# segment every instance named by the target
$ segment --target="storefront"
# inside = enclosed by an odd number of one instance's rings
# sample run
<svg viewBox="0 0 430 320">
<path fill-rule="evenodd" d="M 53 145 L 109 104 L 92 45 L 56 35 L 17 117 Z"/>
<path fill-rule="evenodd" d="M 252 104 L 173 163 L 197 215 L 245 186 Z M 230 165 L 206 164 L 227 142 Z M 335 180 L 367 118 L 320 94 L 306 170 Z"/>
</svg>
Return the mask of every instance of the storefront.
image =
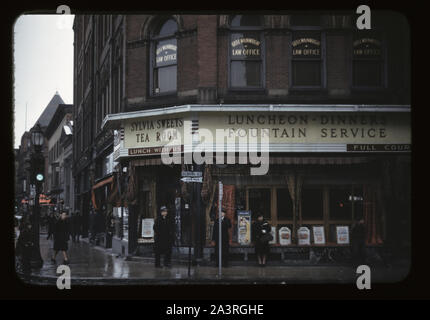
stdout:
<svg viewBox="0 0 430 320">
<path fill-rule="evenodd" d="M 213 223 L 217 210 L 217 182 L 223 182 L 223 206 L 233 223 L 230 236 L 231 244 L 239 253 L 252 254 L 249 236 L 242 237 L 247 225 L 246 214 L 253 222 L 257 213 L 262 213 L 272 226 L 274 237 L 271 251 L 284 259 L 288 258 L 288 248 L 348 246 L 351 225 L 357 217 L 363 217 L 366 225 L 366 241 L 369 246 L 408 245 L 410 190 L 410 106 L 328 105 L 187 105 L 175 107 L 108 115 L 103 122 L 104 129 L 115 129 L 114 158 L 120 165 L 118 179 L 124 179 L 121 204 L 113 209 L 117 220 L 116 234 L 118 253 L 148 255 L 152 253 L 152 223 L 161 205 L 166 205 L 176 221 L 178 255 L 191 241 L 196 254 L 209 260 L 212 249 L 210 243 Z M 184 172 L 199 171 L 202 181 L 184 178 Z"/>
</svg>

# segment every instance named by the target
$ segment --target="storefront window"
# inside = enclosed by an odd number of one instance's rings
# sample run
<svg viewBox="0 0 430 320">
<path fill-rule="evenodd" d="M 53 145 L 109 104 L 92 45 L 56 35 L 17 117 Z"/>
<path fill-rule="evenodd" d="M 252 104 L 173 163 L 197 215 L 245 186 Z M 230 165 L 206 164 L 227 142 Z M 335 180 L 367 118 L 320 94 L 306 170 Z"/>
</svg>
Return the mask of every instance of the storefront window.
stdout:
<svg viewBox="0 0 430 320">
<path fill-rule="evenodd" d="M 263 36 L 260 30 L 262 24 L 260 16 L 246 16 L 238 15 L 231 18 L 231 27 L 232 31 L 230 37 L 230 87 L 235 88 L 256 88 L 263 87 L 263 82 L 262 75 L 264 74 L 263 69 Z"/>
<path fill-rule="evenodd" d="M 293 219 L 293 205 L 291 197 L 287 188 L 278 188 L 277 190 L 276 188 L 277 204 L 277 219 L 280 220 L 289 220 Z"/>
<path fill-rule="evenodd" d="M 315 187 L 305 186 L 302 191 L 302 220 L 323 220 L 323 187 Z"/>
<path fill-rule="evenodd" d="M 265 219 L 271 220 L 271 188 L 253 188 L 249 190 L 249 210 L 251 210 L 252 218 L 255 221 L 257 214 L 262 213 Z"/>
<path fill-rule="evenodd" d="M 177 24 L 173 19 L 169 19 L 159 26 L 152 35 L 152 77 L 152 94 L 168 93 L 176 91 L 177 87 L 177 41 L 174 34 L 177 32 Z"/>
</svg>

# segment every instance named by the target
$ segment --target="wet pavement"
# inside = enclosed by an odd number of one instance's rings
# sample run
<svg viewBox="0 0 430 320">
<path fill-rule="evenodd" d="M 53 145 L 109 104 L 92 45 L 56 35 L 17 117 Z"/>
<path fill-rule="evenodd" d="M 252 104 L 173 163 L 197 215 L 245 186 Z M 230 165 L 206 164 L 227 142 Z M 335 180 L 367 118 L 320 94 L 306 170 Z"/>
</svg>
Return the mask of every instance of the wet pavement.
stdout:
<svg viewBox="0 0 430 320">
<path fill-rule="evenodd" d="M 69 241 L 69 255 L 72 284 L 90 285 L 97 284 L 129 285 L 134 284 L 184 284 L 191 283 L 195 284 L 222 283 L 260 284 L 267 283 L 355 283 L 357 278 L 356 270 L 351 265 L 345 266 L 326 266 L 312 265 L 296 266 L 269 265 L 263 268 L 251 264 L 234 266 L 223 268 L 221 279 L 218 275 L 218 269 L 214 266 L 192 266 L 190 277 L 188 275 L 188 266 L 183 264 L 177 264 L 173 261 L 171 268 L 154 268 L 154 264 L 146 259 L 138 259 L 127 260 L 114 254 L 109 250 L 95 246 L 83 241 L 76 243 Z M 56 272 L 57 266 L 63 263 L 62 253 L 57 254 L 57 265 L 51 262 L 53 244 L 51 240 L 46 240 L 46 235 L 42 235 L 40 242 L 41 253 L 44 264 L 40 270 L 33 270 L 31 275 L 20 275 L 23 281 L 38 284 L 55 284 L 58 276 Z M 387 267 L 383 265 L 371 267 L 373 283 L 399 282 L 407 276 L 410 266 L 405 262 L 400 262 Z"/>
</svg>

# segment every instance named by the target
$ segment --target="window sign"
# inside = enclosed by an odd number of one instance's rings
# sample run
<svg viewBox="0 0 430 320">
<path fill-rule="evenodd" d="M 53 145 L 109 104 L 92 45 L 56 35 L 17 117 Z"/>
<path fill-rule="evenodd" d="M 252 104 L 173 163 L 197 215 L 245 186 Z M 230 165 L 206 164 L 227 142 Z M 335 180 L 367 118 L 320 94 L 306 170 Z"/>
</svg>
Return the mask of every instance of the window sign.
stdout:
<svg viewBox="0 0 430 320">
<path fill-rule="evenodd" d="M 154 236 L 154 232 L 153 228 L 154 224 L 154 219 L 152 218 L 144 218 L 146 219 L 142 219 L 142 237 L 145 238 L 153 238 Z"/>
<path fill-rule="evenodd" d="M 172 64 L 176 64 L 177 58 L 177 46 L 176 39 L 171 39 L 167 40 L 157 42 L 156 53 L 156 66 L 158 67 L 170 65 Z"/>
<path fill-rule="evenodd" d="M 260 58 L 261 54 L 261 42 L 258 34 L 234 33 L 231 38 L 231 52 L 232 58 L 239 58 L 243 59 L 252 58 Z"/>
<path fill-rule="evenodd" d="M 271 233 L 273 237 L 273 240 L 268 243 L 270 244 L 275 244 L 277 243 L 276 236 L 276 226 L 271 226 Z"/>
<path fill-rule="evenodd" d="M 370 57 L 381 56 L 381 41 L 378 41 L 380 40 L 373 38 L 365 37 L 363 38 L 356 38 L 356 39 L 353 43 L 353 52 L 354 56 L 363 57 Z"/>
<path fill-rule="evenodd" d="M 306 58 L 321 57 L 321 47 L 320 34 L 309 35 L 301 34 L 295 34 L 294 39 L 292 42 L 293 54 L 294 57 Z"/>
<path fill-rule="evenodd" d="M 238 211 L 238 240 L 239 244 L 244 245 L 249 245 L 251 242 L 251 213 L 248 211 Z"/>
<path fill-rule="evenodd" d="M 287 227 L 281 227 L 279 230 L 279 241 L 280 245 L 290 245 L 291 243 L 291 232 L 289 228 Z"/>
<path fill-rule="evenodd" d="M 322 226 L 313 226 L 313 231 L 314 243 L 317 244 L 325 244 L 325 240 L 324 227 Z"/>
<path fill-rule="evenodd" d="M 298 229 L 298 244 L 301 245 L 310 245 L 310 232 L 309 228 L 305 227 L 302 227 Z"/>
<path fill-rule="evenodd" d="M 349 244 L 349 230 L 348 226 L 337 226 L 336 229 L 337 239 L 337 243 L 340 244 Z"/>
</svg>

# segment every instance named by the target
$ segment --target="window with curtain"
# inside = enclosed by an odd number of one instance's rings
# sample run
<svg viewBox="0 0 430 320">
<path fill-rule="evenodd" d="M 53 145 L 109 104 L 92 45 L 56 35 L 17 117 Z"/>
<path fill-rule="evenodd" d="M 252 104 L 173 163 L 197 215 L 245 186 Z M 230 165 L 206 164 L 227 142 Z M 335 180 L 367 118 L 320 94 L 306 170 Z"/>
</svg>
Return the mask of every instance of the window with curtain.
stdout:
<svg viewBox="0 0 430 320">
<path fill-rule="evenodd" d="M 230 88 L 263 88 L 264 61 L 264 49 L 262 29 L 262 20 L 261 16 L 243 15 L 232 16 L 230 21 L 231 29 L 229 49 L 230 65 Z"/>
<path fill-rule="evenodd" d="M 384 83 L 384 65 L 382 40 L 380 35 L 374 32 L 370 32 L 360 31 L 353 35 L 353 52 L 352 81 L 354 87 L 372 87 L 374 88 L 383 87 Z"/>
<path fill-rule="evenodd" d="M 175 20 L 171 18 L 160 23 L 156 26 L 151 36 L 152 59 L 151 64 L 152 70 L 151 93 L 153 95 L 176 92 L 177 88 L 177 40 L 175 34 L 179 29 Z"/>
<path fill-rule="evenodd" d="M 292 16 L 291 21 L 293 31 L 292 35 L 291 50 L 292 87 L 313 88 L 319 88 L 323 86 L 323 63 L 324 59 L 323 48 L 323 36 L 320 25 L 321 17 L 316 15 L 302 16 Z"/>
</svg>

